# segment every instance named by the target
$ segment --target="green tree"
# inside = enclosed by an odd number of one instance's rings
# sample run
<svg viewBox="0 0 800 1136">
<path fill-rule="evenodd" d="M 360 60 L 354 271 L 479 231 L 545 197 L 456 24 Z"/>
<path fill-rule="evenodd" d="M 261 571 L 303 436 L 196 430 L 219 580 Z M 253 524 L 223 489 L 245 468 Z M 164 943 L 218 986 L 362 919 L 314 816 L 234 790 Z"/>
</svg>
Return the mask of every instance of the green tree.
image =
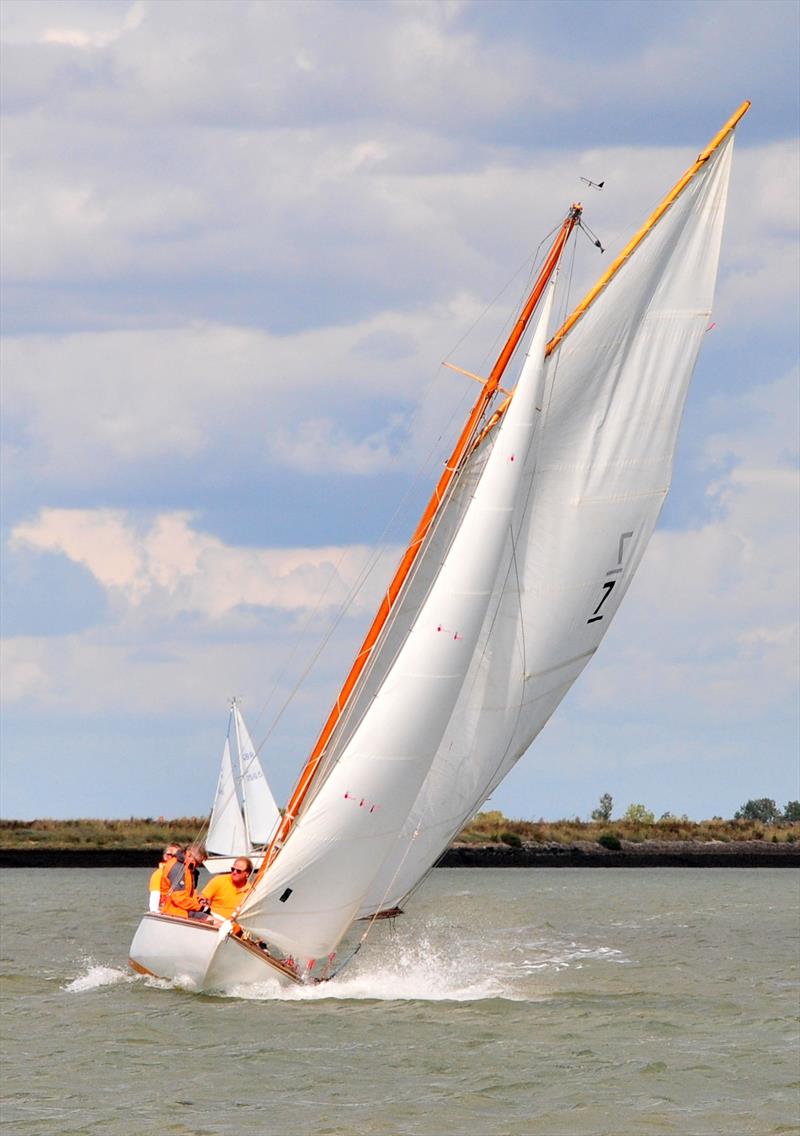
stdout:
<svg viewBox="0 0 800 1136">
<path fill-rule="evenodd" d="M 606 822 L 610 820 L 613 807 L 613 800 L 612 795 L 608 793 L 604 793 L 600 798 L 599 803 L 599 807 L 593 810 L 591 814 L 592 820 Z"/>
<path fill-rule="evenodd" d="M 734 815 L 734 819 L 739 820 L 757 821 L 767 824 L 771 824 L 782 818 L 783 814 L 776 804 L 775 800 L 767 798 L 749 799 Z"/>
<path fill-rule="evenodd" d="M 783 814 L 784 822 L 792 823 L 800 822 L 800 801 L 788 801 Z"/>
<path fill-rule="evenodd" d="M 643 804 L 637 804 L 631 803 L 622 818 L 624 822 L 636 824 L 652 824 L 656 821 L 654 813 L 646 809 Z"/>
</svg>

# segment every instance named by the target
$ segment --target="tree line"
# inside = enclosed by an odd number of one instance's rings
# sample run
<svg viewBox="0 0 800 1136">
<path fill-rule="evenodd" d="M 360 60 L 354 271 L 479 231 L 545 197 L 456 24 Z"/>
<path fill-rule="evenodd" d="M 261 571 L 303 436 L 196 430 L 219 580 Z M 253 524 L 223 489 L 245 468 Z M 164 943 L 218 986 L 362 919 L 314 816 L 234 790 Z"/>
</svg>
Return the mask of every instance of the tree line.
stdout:
<svg viewBox="0 0 800 1136">
<path fill-rule="evenodd" d="M 788 824 L 800 822 L 800 801 L 789 801 L 782 810 L 773 799 L 765 797 L 746 801 L 734 814 L 733 820 L 755 821 L 767 824 Z M 656 815 L 642 804 L 631 803 L 621 818 L 622 821 L 637 824 L 656 824 Z M 600 798 L 598 807 L 591 812 L 591 820 L 605 822 L 611 821 L 613 809 L 613 796 L 609 793 L 604 793 Z M 680 820 L 688 821 L 687 816 L 677 817 L 667 811 L 659 817 L 659 821 Z"/>
</svg>

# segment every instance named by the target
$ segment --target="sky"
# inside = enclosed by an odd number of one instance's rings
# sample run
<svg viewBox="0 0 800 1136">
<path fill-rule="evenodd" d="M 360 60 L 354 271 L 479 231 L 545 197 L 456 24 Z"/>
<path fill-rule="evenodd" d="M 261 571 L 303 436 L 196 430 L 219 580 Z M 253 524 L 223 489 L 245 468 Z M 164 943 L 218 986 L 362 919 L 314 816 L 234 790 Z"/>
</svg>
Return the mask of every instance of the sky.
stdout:
<svg viewBox="0 0 800 1136">
<path fill-rule="evenodd" d="M 730 817 L 748 798 L 798 799 L 798 778 L 798 79 L 799 5 L 781 0 L 390 2 L 215 0 L 3 0 L 2 18 L 2 517 L 2 817 L 202 816 L 211 806 L 232 696 L 238 697 L 279 803 L 284 801 L 325 718 L 476 388 L 441 360 L 482 374 L 537 248 L 577 198 L 607 251 L 603 257 L 583 238 L 576 247 L 571 299 L 578 299 L 744 98 L 754 104 L 738 129 L 712 334 L 707 336 L 686 408 L 671 492 L 635 582 L 596 656 L 533 746 L 487 805 L 519 818 L 586 817 L 608 791 L 619 815 L 633 801 L 662 814 Z M 368 566 L 366 586 L 341 610 Z M 605 180 L 601 193 L 579 179 Z"/>
</svg>

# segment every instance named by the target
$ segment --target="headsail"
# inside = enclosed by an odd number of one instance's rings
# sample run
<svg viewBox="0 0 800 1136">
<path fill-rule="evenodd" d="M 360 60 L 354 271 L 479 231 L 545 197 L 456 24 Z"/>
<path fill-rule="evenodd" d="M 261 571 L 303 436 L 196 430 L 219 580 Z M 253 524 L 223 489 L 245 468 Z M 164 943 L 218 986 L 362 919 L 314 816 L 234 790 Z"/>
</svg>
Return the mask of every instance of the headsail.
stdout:
<svg viewBox="0 0 800 1136">
<path fill-rule="evenodd" d="M 280 813 L 265 776 L 237 702 L 233 702 L 233 711 L 238 752 L 245 826 L 250 845 L 265 846 L 273 834 L 280 819 Z"/>
<path fill-rule="evenodd" d="M 341 757 L 296 825 L 293 837 L 240 910 L 241 923 L 264 932 L 278 947 L 313 958 L 331 951 L 351 923 L 376 872 L 400 832 L 432 762 L 466 678 L 491 597 L 515 506 L 537 413 L 552 292 L 551 287 L 518 386 L 518 395 L 502 424 L 474 494 L 437 575 L 385 679 L 356 728 Z"/>
<path fill-rule="evenodd" d="M 207 843 L 209 850 L 221 856 L 233 856 L 240 855 L 249 848 L 243 817 L 237 792 L 232 763 L 230 741 L 226 736 L 215 798 L 208 830 Z"/>
</svg>

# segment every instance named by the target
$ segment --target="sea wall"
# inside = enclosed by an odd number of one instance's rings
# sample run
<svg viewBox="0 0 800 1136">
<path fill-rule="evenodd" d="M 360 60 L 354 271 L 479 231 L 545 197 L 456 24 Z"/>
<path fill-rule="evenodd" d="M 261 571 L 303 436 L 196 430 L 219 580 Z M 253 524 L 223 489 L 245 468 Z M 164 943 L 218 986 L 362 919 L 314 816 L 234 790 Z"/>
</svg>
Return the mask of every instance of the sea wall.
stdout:
<svg viewBox="0 0 800 1136">
<path fill-rule="evenodd" d="M 707 841 L 648 841 L 636 842 L 621 840 L 619 850 L 608 849 L 596 842 L 578 842 L 571 844 L 523 844 L 519 847 L 497 844 L 477 845 L 453 844 L 438 863 L 440 867 L 582 867 L 590 868 L 717 867 L 800 867 L 800 844 L 764 842 L 756 840 L 735 842 Z"/>
<path fill-rule="evenodd" d="M 707 841 L 652 841 L 634 842 L 622 840 L 620 850 L 610 850 L 594 842 L 527 844 L 516 847 L 501 843 L 483 844 L 454 844 L 439 861 L 439 866 L 447 868 L 470 867 L 594 868 L 721 867 L 800 867 L 800 843 L 752 841 L 727 842 Z M 155 867 L 161 850 L 142 848 L 75 848 L 59 849 L 15 847 L 0 849 L 0 867 L 72 868 Z"/>
</svg>

